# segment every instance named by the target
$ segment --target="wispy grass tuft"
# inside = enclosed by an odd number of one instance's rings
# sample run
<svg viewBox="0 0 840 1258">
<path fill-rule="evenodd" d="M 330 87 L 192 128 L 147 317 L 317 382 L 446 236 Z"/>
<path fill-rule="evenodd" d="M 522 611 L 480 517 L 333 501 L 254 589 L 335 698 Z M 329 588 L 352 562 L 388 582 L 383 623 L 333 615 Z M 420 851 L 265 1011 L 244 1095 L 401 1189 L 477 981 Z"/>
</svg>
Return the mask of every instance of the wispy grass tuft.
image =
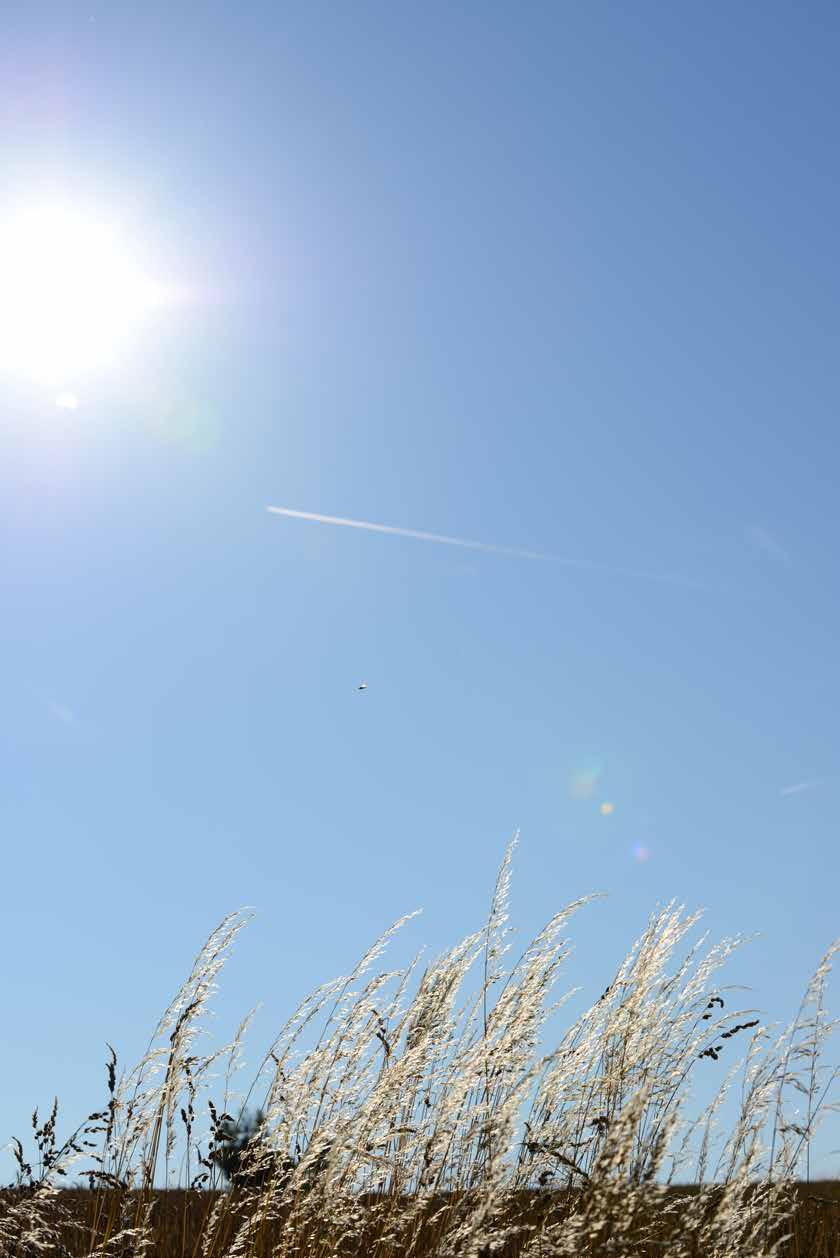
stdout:
<svg viewBox="0 0 840 1258">
<path fill-rule="evenodd" d="M 248 915 L 231 913 L 211 934 L 136 1066 L 124 1071 L 110 1047 L 105 1068 L 105 1102 L 60 1144 L 57 1101 L 45 1121 L 33 1114 L 33 1155 L 14 1140 L 16 1182 L 0 1196 L 0 1253 L 15 1258 L 38 1254 L 104 1258 L 108 1255 L 253 1256 L 525 1256 L 668 1255 L 675 1258 L 834 1254 L 840 1205 L 827 1191 L 807 1190 L 813 1134 L 830 1108 L 837 1071 L 822 1064 L 831 1029 L 824 998 L 837 942 L 822 959 L 789 1030 L 772 1036 L 755 1010 L 734 1007 L 718 973 L 740 941 L 695 939 L 699 916 L 674 903 L 654 913 L 603 993 L 548 1045 L 546 1036 L 566 998 L 556 988 L 571 949 L 566 927 L 591 896 L 560 909 L 517 958 L 510 952 L 509 906 L 512 843 L 495 883 L 486 923 L 425 967 L 418 956 L 403 969 L 379 969 L 388 943 L 410 918 L 400 918 L 344 976 L 308 995 L 273 1040 L 245 1093 L 236 1088 L 250 1013 L 228 1045 L 203 1049 L 206 1018 L 220 971 Z M 717 1070 L 721 1077 L 710 1103 L 693 1112 L 692 1085 Z M 721 1113 L 734 1109 L 731 1131 L 720 1132 Z"/>
</svg>

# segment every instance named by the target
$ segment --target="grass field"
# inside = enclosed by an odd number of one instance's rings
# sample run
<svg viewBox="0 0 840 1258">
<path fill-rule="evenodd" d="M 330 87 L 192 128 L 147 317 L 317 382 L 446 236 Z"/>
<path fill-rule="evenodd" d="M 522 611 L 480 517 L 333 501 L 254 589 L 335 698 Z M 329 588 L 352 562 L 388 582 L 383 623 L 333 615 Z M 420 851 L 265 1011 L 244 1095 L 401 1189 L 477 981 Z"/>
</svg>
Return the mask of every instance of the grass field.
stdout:
<svg viewBox="0 0 840 1258">
<path fill-rule="evenodd" d="M 481 1206 L 480 1194 L 428 1198 L 419 1212 L 414 1202 L 395 1199 L 362 1200 L 352 1234 L 342 1225 L 333 1233 L 329 1225 L 297 1236 L 295 1249 L 284 1232 L 292 1211 L 289 1206 L 274 1211 L 254 1237 L 259 1253 L 303 1252 L 321 1255 L 414 1254 L 420 1257 L 449 1252 L 471 1252 L 468 1245 L 458 1251 L 448 1245 L 448 1232 L 463 1225 Z M 169 1258 L 180 1254 L 203 1254 L 210 1218 L 223 1206 L 223 1224 L 215 1229 L 212 1253 L 230 1253 L 238 1230 L 256 1204 L 217 1193 L 184 1190 L 156 1191 L 147 1199 L 129 1194 L 122 1202 L 112 1196 L 109 1205 L 116 1211 L 141 1219 L 152 1202 L 146 1252 Z M 616 1228 L 614 1234 L 607 1220 L 602 1220 L 599 1248 L 587 1252 L 630 1254 L 642 1256 L 681 1253 L 701 1255 L 728 1253 L 703 1231 L 703 1215 L 694 1209 L 695 1188 L 673 1186 L 664 1193 L 653 1194 L 638 1215 L 634 1229 Z M 783 1212 L 768 1238 L 766 1251 L 797 1258 L 836 1258 L 840 1253 L 840 1182 L 819 1182 L 790 1188 Z M 506 1201 L 497 1219 L 498 1240 L 472 1250 L 505 1258 L 559 1252 L 550 1237 L 586 1205 L 576 1193 L 524 1192 Z M 57 1203 L 65 1221 L 44 1252 L 88 1255 L 94 1237 L 105 1238 L 110 1212 L 101 1194 L 69 1189 Z M 111 1243 L 107 1252 L 133 1252 L 132 1241 Z M 3 1209 L 9 1209 L 16 1194 L 0 1194 Z M 691 1222 L 693 1238 L 686 1233 L 685 1220 Z M 776 1245 L 780 1233 L 788 1238 Z"/>
<path fill-rule="evenodd" d="M 837 1070 L 822 1062 L 831 1025 L 824 999 L 836 944 L 819 963 L 791 1025 L 773 1034 L 753 1010 L 732 1008 L 718 972 L 739 941 L 707 947 L 692 941 L 698 918 L 673 905 L 654 914 L 602 994 L 547 1045 L 546 1025 L 560 1022 L 555 986 L 570 947 L 565 928 L 584 900 L 563 908 L 517 957 L 507 922 L 511 848 L 498 875 L 486 924 L 431 964 L 384 971 L 379 963 L 398 921 L 348 973 L 307 996 L 269 1047 L 246 1095 L 234 1092 L 248 1018 L 224 1048 L 201 1054 L 198 1037 L 224 961 L 246 919 L 233 913 L 212 933 L 136 1066 L 123 1071 L 113 1052 L 106 1065 L 106 1098 L 68 1138 L 60 1137 L 58 1111 L 34 1116 L 31 1142 L 14 1142 L 17 1182 L 0 1196 L 0 1252 L 13 1258 L 37 1254 L 98 1255 L 368 1255 L 574 1256 L 620 1255 L 727 1258 L 771 1254 L 823 1258 L 840 1253 L 840 1189 L 834 1183 L 805 1183 L 816 1126 L 831 1107 Z M 711 1102 L 699 1107 L 691 1094 L 695 1073 L 717 1069 L 721 1083 Z M 262 1121 L 245 1130 L 241 1116 L 259 1112 Z"/>
</svg>

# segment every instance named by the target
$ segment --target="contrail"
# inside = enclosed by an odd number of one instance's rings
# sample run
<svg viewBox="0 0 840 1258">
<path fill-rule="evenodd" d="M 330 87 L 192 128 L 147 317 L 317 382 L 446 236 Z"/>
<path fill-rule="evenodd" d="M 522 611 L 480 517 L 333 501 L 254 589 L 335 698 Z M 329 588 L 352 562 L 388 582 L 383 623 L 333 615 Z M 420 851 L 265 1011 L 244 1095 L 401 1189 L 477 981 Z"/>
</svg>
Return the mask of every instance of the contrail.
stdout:
<svg viewBox="0 0 840 1258">
<path fill-rule="evenodd" d="M 706 588 L 692 579 L 676 574 L 653 572 L 613 566 L 584 559 L 564 557 L 549 553 L 511 547 L 413 529 L 269 505 L 266 511 L 280 516 L 324 524 L 346 527 L 429 542 L 522 559 L 552 563 L 579 569 L 654 580 L 696 588 Z"/>
<path fill-rule="evenodd" d="M 783 796 L 789 796 L 813 789 L 823 784 L 828 779 L 822 778 L 818 778 L 800 782 L 781 788 L 780 793 Z"/>
<path fill-rule="evenodd" d="M 316 513 L 306 512 L 282 507 L 270 506 L 266 509 L 271 513 L 293 518 L 333 525 L 337 525 L 431 542 L 532 560 L 549 560 L 554 557 L 544 553 L 508 547 L 424 531 Z M 585 562 L 571 559 L 560 561 L 577 566 L 588 566 Z"/>
</svg>

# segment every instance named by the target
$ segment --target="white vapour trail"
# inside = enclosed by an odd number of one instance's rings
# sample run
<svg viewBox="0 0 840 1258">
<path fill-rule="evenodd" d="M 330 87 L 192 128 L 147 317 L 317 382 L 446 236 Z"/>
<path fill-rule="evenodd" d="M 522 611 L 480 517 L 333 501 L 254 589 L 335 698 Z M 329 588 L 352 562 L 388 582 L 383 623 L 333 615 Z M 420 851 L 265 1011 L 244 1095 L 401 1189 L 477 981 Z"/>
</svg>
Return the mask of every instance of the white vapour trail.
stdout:
<svg viewBox="0 0 840 1258">
<path fill-rule="evenodd" d="M 826 779 L 822 778 L 817 778 L 789 785 L 781 788 L 780 793 L 783 796 L 789 796 L 813 789 L 823 784 Z"/>
<path fill-rule="evenodd" d="M 275 506 L 267 506 L 267 512 L 289 518 L 368 531 L 523 559 L 542 561 L 579 569 L 654 580 L 695 588 L 704 588 L 700 583 L 679 574 L 653 572 L 613 566 L 588 560 L 558 556 L 553 554 L 493 544 L 419 530 Z"/>
<path fill-rule="evenodd" d="M 293 518 L 326 524 L 337 525 L 358 529 L 437 543 L 532 560 L 549 560 L 555 557 L 543 553 L 448 536 L 425 531 L 315 513 L 274 506 L 270 506 L 266 509 L 271 513 Z M 560 561 L 577 566 L 590 566 L 584 561 L 569 559 Z"/>
</svg>

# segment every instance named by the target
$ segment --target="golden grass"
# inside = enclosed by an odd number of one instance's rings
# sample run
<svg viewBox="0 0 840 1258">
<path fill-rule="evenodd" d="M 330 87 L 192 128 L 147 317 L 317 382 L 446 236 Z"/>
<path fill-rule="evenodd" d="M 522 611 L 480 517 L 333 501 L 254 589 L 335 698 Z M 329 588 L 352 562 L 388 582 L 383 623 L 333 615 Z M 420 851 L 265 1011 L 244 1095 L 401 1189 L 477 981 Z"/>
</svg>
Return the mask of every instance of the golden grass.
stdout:
<svg viewBox="0 0 840 1258">
<path fill-rule="evenodd" d="M 451 1251 L 446 1244 L 447 1229 L 456 1216 L 478 1208 L 478 1201 L 430 1196 L 419 1213 L 409 1204 L 362 1199 L 359 1220 L 352 1236 L 340 1232 L 334 1237 L 328 1224 L 303 1252 L 327 1255 L 412 1254 L 425 1256 Z M 793 1186 L 785 1219 L 774 1227 L 767 1252 L 782 1231 L 788 1237 L 775 1251 L 794 1258 L 833 1258 L 840 1253 L 840 1182 Z M 201 1254 L 205 1228 L 222 1194 L 192 1190 L 155 1190 L 151 1195 L 152 1210 L 145 1250 L 162 1258 L 177 1258 L 184 1253 Z M 488 1249 L 496 1258 L 516 1258 L 525 1253 L 554 1253 L 547 1242 L 542 1247 L 532 1239 L 562 1226 L 581 1204 L 574 1193 L 522 1192 L 507 1200 L 499 1224 L 500 1239 Z M 682 1212 L 697 1190 L 684 1187 L 672 1188 L 650 1204 L 650 1212 L 639 1221 L 640 1239 L 625 1238 L 620 1247 L 611 1244 L 605 1228 L 601 1240 L 601 1252 L 634 1254 L 634 1258 L 651 1258 L 667 1253 L 694 1253 L 698 1255 L 725 1252 L 706 1245 L 701 1229 L 696 1236 L 696 1249 L 686 1248 Z M 90 1252 L 91 1227 L 97 1212 L 96 1193 L 70 1189 L 60 1195 L 65 1220 L 58 1237 L 40 1252 L 86 1255 Z M 266 1225 L 260 1238 L 261 1252 L 283 1252 L 284 1232 L 290 1212 L 287 1207 Z M 240 1215 L 233 1202 L 228 1201 L 218 1252 L 228 1252 L 247 1209 Z M 0 1208 L 8 1206 L 14 1193 L 0 1193 Z M 118 1243 L 107 1247 L 114 1252 L 131 1252 Z"/>
<path fill-rule="evenodd" d="M 0 1195 L 0 1253 L 16 1258 L 32 1255 L 268 1256 L 516 1256 L 727 1258 L 776 1254 L 828 1258 L 839 1251 L 837 1186 L 801 1186 L 817 1124 L 830 1107 L 835 1071 L 821 1064 L 831 1024 L 825 1009 L 825 989 L 837 943 L 825 953 L 790 1027 L 773 1036 L 753 1010 L 731 1008 L 717 971 L 740 941 L 690 942 L 699 918 L 672 904 L 654 914 L 604 992 L 546 1048 L 546 1021 L 559 1007 L 554 988 L 570 948 L 565 927 L 584 899 L 558 912 L 516 960 L 507 916 L 512 844 L 502 863 L 485 925 L 431 964 L 386 971 L 378 963 L 401 918 L 346 975 L 307 996 L 268 1049 L 244 1099 L 233 1094 L 248 1017 L 228 1046 L 201 1053 L 198 1040 L 220 970 L 246 918 L 233 913 L 212 933 L 135 1068 L 120 1071 L 113 1049 L 107 1063 L 107 1100 L 63 1143 L 57 1135 L 57 1111 L 33 1119 L 33 1154 L 16 1141 L 17 1185 Z M 258 1107 L 265 1120 L 237 1158 L 230 1160 L 231 1123 Z M 712 1103 L 692 1114 L 692 1083 L 712 1070 L 721 1076 Z M 732 1111 L 728 1130 L 719 1130 L 720 1115 Z M 60 1190 L 74 1178 L 88 1189 Z M 234 1175 L 226 1191 L 221 1164 Z"/>
</svg>

